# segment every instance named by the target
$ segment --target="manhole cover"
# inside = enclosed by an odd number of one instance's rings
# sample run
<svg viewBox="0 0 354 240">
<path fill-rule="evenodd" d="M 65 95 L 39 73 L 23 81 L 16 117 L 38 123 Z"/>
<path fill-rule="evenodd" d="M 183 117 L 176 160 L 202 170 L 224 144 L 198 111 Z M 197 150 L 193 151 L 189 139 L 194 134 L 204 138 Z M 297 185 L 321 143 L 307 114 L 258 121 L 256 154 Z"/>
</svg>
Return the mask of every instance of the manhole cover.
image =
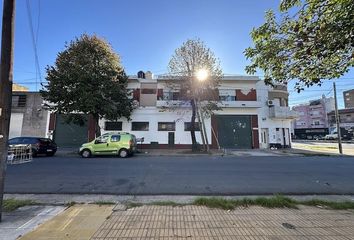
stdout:
<svg viewBox="0 0 354 240">
<path fill-rule="evenodd" d="M 282 226 L 288 229 L 295 229 L 297 228 L 293 225 L 288 223 L 282 223 Z"/>
</svg>

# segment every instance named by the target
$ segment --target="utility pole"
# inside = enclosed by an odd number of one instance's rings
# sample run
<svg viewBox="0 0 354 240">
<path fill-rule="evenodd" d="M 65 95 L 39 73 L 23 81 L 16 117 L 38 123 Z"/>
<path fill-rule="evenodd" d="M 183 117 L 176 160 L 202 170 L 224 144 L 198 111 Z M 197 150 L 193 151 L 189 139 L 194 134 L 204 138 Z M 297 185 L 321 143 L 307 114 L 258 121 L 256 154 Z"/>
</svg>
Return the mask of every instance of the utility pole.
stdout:
<svg viewBox="0 0 354 240">
<path fill-rule="evenodd" d="M 337 98 L 336 89 L 336 85 L 334 81 L 333 83 L 334 96 L 335 104 L 335 116 L 337 129 L 338 139 L 338 145 L 339 153 L 342 154 L 343 154 L 342 149 L 341 135 L 340 122 L 338 110 Z"/>
<path fill-rule="evenodd" d="M 14 35 L 14 26 L 15 4 L 15 0 L 4 0 L 3 3 L 2 35 L 1 44 L 1 57 L 0 80 L 0 223 L 2 218 L 2 208 L 4 189 L 5 174 L 6 170 L 7 154 L 7 146 L 11 113 L 12 91 L 13 69 L 13 57 Z"/>
</svg>

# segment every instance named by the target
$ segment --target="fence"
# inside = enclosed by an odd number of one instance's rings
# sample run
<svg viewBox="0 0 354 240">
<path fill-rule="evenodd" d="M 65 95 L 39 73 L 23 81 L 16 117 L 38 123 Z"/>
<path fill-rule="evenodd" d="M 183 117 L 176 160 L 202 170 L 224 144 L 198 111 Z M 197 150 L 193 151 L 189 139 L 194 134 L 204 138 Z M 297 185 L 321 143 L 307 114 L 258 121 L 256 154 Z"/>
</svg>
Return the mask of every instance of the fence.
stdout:
<svg viewBox="0 0 354 240">
<path fill-rule="evenodd" d="M 8 153 L 7 164 L 18 164 L 30 162 L 32 161 L 32 149 L 31 145 L 12 145 L 8 147 Z"/>
</svg>

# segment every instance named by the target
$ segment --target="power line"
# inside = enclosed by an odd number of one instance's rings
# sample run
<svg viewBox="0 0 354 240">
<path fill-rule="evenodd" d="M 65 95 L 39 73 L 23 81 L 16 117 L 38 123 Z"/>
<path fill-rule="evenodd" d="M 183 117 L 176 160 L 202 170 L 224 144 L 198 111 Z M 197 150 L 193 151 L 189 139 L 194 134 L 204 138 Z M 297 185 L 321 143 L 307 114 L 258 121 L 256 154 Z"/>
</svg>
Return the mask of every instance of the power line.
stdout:
<svg viewBox="0 0 354 240">
<path fill-rule="evenodd" d="M 39 77 L 40 83 L 42 83 L 41 70 L 40 71 L 39 59 L 38 55 L 37 46 L 38 34 L 39 30 L 37 28 L 37 36 L 35 37 L 33 26 L 31 10 L 31 8 L 29 0 L 26 0 L 27 13 L 29 25 L 32 41 L 32 45 L 34 52 L 35 57 L 36 73 L 36 77 Z M 38 28 L 39 26 L 39 20 L 40 12 L 38 15 Z M 36 84 L 36 91 L 37 89 L 38 81 Z"/>
</svg>

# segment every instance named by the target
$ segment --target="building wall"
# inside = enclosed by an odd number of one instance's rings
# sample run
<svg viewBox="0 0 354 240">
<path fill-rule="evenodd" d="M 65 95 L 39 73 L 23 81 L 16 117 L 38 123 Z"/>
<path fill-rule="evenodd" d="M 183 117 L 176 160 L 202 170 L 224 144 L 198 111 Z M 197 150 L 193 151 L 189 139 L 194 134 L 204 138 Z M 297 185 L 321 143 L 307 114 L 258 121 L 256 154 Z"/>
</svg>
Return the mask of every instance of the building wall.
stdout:
<svg viewBox="0 0 354 240">
<path fill-rule="evenodd" d="M 215 116 L 220 115 L 231 115 L 235 116 L 242 115 L 250 116 L 251 121 L 252 147 L 255 148 L 261 147 L 268 148 L 270 143 L 277 143 L 283 146 L 291 146 L 290 131 L 291 119 L 287 118 L 273 118 L 269 117 L 270 111 L 266 101 L 277 98 L 276 105 L 287 108 L 288 100 L 288 95 L 286 86 L 279 86 L 274 89 L 266 85 L 256 77 L 252 79 L 237 77 L 233 78 L 229 77 L 223 81 L 219 87 L 219 96 L 223 98 L 222 103 L 222 110 L 214 112 Z M 187 145 L 191 144 L 190 132 L 184 130 L 184 122 L 190 122 L 191 114 L 190 106 L 186 105 L 184 106 L 172 107 L 171 102 L 167 105 L 162 107 L 157 104 L 163 104 L 163 101 L 158 100 L 155 106 L 147 106 L 146 99 L 141 96 L 141 89 L 151 87 L 151 80 L 139 79 L 131 79 L 127 87 L 133 90 L 133 98 L 137 100 L 137 108 L 132 112 L 131 121 L 121 118 L 122 126 L 121 131 L 131 132 L 138 138 L 144 137 L 144 143 L 148 144 L 152 142 L 157 142 L 164 145 L 168 144 L 168 131 L 158 131 L 158 122 L 175 122 L 175 144 L 180 145 Z M 205 120 L 208 142 L 216 148 L 217 130 L 223 126 L 218 126 L 214 121 L 212 130 L 212 121 L 210 117 Z M 156 91 L 156 95 L 150 95 L 150 100 L 159 98 L 159 91 L 168 92 L 170 84 L 166 84 L 166 80 L 157 79 Z M 149 122 L 149 127 L 148 131 L 136 131 L 132 130 L 132 122 Z M 267 132 L 267 139 L 266 144 L 260 145 L 261 140 L 265 138 L 261 134 L 261 128 Z M 105 124 L 105 120 L 103 119 L 99 122 L 103 133 L 112 130 L 104 130 Z M 201 139 L 200 132 L 196 131 L 197 142 L 202 143 Z"/>
<path fill-rule="evenodd" d="M 343 94 L 344 104 L 345 108 L 354 108 L 354 89 L 350 89 L 352 90 L 344 91 Z"/>
<path fill-rule="evenodd" d="M 328 98 L 323 96 L 321 99 L 310 101 L 309 103 L 296 106 L 292 109 L 298 113 L 298 118 L 294 122 L 294 128 L 297 129 L 320 128 L 328 128 L 328 119 L 327 115 L 329 112 L 334 110 L 334 100 L 332 97 Z"/>
<path fill-rule="evenodd" d="M 346 128 L 347 129 L 354 128 L 354 108 L 349 108 L 351 109 L 340 109 L 339 111 L 339 115 L 340 127 Z M 332 130 L 337 127 L 336 126 L 335 114 L 334 112 L 330 112 L 328 115 L 329 122 L 329 126 Z"/>
<path fill-rule="evenodd" d="M 31 136 L 46 137 L 48 117 L 48 111 L 42 109 L 42 105 L 43 101 L 39 92 L 13 92 L 13 104 L 11 112 L 10 129 L 10 133 L 9 137 L 12 138 L 18 136 Z M 21 98 L 21 104 L 16 100 L 16 96 L 22 96 L 26 96 L 25 104 L 22 97 Z"/>
</svg>

